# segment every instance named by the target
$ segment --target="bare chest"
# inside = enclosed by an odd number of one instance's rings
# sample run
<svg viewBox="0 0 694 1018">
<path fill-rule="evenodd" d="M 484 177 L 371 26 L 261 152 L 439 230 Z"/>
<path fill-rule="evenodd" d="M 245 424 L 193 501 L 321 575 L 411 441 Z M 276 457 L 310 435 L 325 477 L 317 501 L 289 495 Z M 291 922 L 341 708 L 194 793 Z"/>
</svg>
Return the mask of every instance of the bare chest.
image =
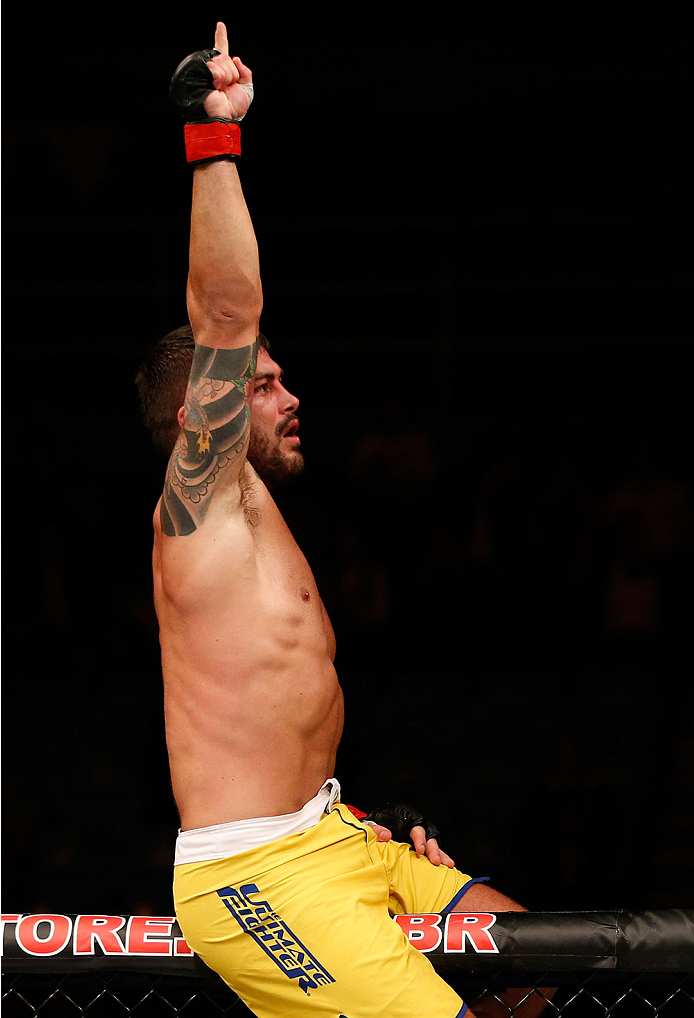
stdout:
<svg viewBox="0 0 694 1018">
<path fill-rule="evenodd" d="M 242 502 L 245 520 L 254 543 L 259 593 L 267 606 L 272 606 L 291 628 L 314 629 L 321 639 L 325 639 L 331 661 L 335 655 L 335 638 L 333 629 L 319 593 L 311 567 L 274 502 L 264 486 L 252 482 L 242 487 Z"/>
</svg>

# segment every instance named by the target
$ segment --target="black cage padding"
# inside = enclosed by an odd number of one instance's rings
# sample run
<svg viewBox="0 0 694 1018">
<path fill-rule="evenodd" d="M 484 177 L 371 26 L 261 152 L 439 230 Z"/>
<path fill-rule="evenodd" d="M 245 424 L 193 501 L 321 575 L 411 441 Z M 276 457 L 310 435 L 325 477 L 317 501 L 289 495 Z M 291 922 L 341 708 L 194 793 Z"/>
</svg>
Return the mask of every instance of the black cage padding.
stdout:
<svg viewBox="0 0 694 1018">
<path fill-rule="evenodd" d="M 506 973 L 600 971 L 694 973 L 694 909 L 670 909 L 636 911 L 456 913 L 446 916 L 399 917 L 399 921 L 416 947 L 420 947 L 425 931 L 430 942 L 425 952 L 438 972 L 489 972 L 501 966 Z M 173 917 L 3 915 L 3 971 L 57 973 L 131 971 L 186 976 L 203 976 L 208 970 L 196 956 L 186 951 L 181 931 Z M 97 934 L 110 925 L 108 936 L 83 937 L 93 953 L 84 953 L 86 943 L 78 943 L 78 931 Z M 27 944 L 37 946 L 32 937 L 46 950 L 64 945 L 54 953 L 39 955 L 27 952 Z M 137 926 L 137 954 L 131 950 Z M 123 949 L 113 952 L 117 938 Z M 112 948 L 106 953 L 102 941 Z"/>
</svg>

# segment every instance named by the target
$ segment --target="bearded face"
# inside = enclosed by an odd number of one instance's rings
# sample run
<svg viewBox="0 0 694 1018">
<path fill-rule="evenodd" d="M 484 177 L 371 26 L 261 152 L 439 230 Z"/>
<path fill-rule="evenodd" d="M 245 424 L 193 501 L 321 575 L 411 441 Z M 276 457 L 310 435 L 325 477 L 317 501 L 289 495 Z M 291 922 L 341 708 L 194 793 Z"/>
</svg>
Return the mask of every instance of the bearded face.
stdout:
<svg viewBox="0 0 694 1018">
<path fill-rule="evenodd" d="M 265 349 L 261 348 L 258 353 L 256 372 L 253 382 L 253 392 L 251 406 L 251 432 L 248 453 L 248 460 L 261 478 L 269 488 L 282 484 L 301 473 L 305 464 L 298 434 L 299 420 L 296 412 L 300 402 L 284 387 L 282 370 Z"/>
<path fill-rule="evenodd" d="M 249 461 L 268 488 L 272 489 L 301 474 L 304 468 L 304 457 L 299 445 L 296 433 L 299 422 L 296 414 L 290 414 L 276 425 L 274 429 L 269 429 L 263 421 L 256 422 L 251 411 L 251 432 L 247 456 Z"/>
</svg>

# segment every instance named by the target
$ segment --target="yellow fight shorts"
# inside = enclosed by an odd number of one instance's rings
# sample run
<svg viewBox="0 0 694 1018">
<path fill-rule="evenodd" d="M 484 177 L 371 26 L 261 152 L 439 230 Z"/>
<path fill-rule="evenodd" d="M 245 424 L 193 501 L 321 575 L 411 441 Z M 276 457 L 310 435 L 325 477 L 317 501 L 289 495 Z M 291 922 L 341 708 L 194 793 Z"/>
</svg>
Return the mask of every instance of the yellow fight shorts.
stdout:
<svg viewBox="0 0 694 1018">
<path fill-rule="evenodd" d="M 463 1001 L 409 942 L 391 914 L 445 911 L 471 878 L 445 866 L 436 867 L 401 842 L 379 842 L 372 829 L 360 823 L 342 803 L 335 803 L 330 812 L 309 828 L 226 858 L 175 866 L 174 893 L 176 912 L 184 937 L 202 960 L 222 977 L 258 1018 L 423 1018 L 457 1018 L 465 1013 Z"/>
</svg>

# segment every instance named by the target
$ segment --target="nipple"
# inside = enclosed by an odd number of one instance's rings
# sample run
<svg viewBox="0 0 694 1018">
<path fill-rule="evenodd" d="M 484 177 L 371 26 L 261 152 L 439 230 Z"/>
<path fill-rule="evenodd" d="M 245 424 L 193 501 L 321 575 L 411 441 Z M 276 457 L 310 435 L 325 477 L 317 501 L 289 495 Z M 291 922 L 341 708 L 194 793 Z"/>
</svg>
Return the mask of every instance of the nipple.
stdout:
<svg viewBox="0 0 694 1018">
<path fill-rule="evenodd" d="M 308 602 L 310 598 L 310 594 L 307 588 L 301 586 L 300 591 L 303 602 Z"/>
</svg>

